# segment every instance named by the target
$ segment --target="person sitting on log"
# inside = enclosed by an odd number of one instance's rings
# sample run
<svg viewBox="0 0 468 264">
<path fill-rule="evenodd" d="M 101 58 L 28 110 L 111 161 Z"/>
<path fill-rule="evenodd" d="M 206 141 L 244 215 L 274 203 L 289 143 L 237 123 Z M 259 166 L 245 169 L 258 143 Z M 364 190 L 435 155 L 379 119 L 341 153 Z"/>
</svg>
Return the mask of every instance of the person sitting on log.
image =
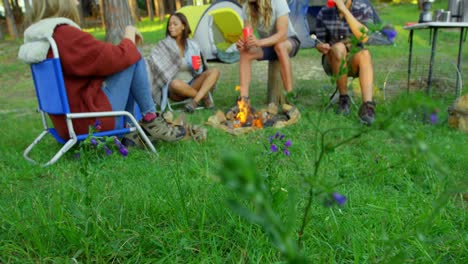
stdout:
<svg viewBox="0 0 468 264">
<path fill-rule="evenodd" d="M 260 38 L 258 38 L 250 31 L 248 35 L 244 33 L 245 36 L 237 41 L 236 45 L 240 53 L 239 73 L 240 77 L 240 95 L 237 101 L 242 100 L 250 107 L 249 92 L 249 88 L 251 80 L 251 64 L 253 60 L 278 60 L 280 64 L 280 72 L 284 88 L 287 93 L 292 93 L 293 89 L 290 57 L 294 57 L 297 53 L 300 47 L 300 41 L 290 21 L 289 16 L 290 10 L 286 0 L 247 0 L 243 7 L 244 30 L 253 28 L 257 31 Z M 237 104 L 229 110 L 235 113 L 239 111 L 238 107 Z"/>
</svg>

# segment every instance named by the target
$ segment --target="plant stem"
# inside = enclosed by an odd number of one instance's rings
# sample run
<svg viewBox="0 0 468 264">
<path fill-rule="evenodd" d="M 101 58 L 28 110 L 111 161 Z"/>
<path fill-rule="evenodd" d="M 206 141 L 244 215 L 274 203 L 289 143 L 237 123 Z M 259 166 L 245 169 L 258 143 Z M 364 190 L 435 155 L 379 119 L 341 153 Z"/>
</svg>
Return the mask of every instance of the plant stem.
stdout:
<svg viewBox="0 0 468 264">
<path fill-rule="evenodd" d="M 303 216 L 301 228 L 299 232 L 298 245 L 299 249 L 303 248 L 302 247 L 301 244 L 305 228 L 305 227 L 307 224 L 308 213 L 310 209 L 313 199 L 313 189 L 312 186 L 309 190 L 309 195 L 307 204 L 305 208 L 305 211 Z"/>
</svg>

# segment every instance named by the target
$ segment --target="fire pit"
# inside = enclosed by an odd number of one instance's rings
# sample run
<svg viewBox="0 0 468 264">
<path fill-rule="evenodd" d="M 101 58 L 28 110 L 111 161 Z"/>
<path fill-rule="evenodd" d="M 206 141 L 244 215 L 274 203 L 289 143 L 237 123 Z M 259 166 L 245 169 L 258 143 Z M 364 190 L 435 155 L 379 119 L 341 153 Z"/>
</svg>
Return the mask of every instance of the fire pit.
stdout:
<svg viewBox="0 0 468 264">
<path fill-rule="evenodd" d="M 234 112 L 230 111 L 226 113 L 219 111 L 209 118 L 206 124 L 223 130 L 231 134 L 236 135 L 244 134 L 265 127 L 270 127 L 281 128 L 296 123 L 300 118 L 300 113 L 296 107 L 286 104 L 282 105 L 280 109 L 274 104 L 269 104 L 267 108 L 256 111 L 243 100 L 238 100 L 238 104 L 239 112 Z"/>
</svg>

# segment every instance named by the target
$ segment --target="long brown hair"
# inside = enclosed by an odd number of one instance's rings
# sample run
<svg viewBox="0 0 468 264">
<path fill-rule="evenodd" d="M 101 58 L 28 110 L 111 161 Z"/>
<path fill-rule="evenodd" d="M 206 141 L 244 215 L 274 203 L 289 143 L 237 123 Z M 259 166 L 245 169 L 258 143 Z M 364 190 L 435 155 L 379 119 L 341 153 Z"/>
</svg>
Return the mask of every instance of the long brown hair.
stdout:
<svg viewBox="0 0 468 264">
<path fill-rule="evenodd" d="M 67 18 L 73 21 L 79 25 L 80 19 L 79 12 L 77 7 L 76 0 L 33 0 L 33 9 L 32 13 L 30 17 L 30 22 L 34 23 L 46 18 L 57 17 L 62 17 Z"/>
<path fill-rule="evenodd" d="M 258 18 L 263 18 L 263 20 L 265 27 L 270 27 L 272 9 L 271 4 L 271 0 L 256 0 L 255 2 L 251 2 L 247 0 L 243 0 L 247 2 L 246 9 L 247 20 L 251 23 L 253 27 L 258 26 L 258 24 L 260 19 Z"/>
<path fill-rule="evenodd" d="M 178 17 L 183 25 L 184 25 L 184 32 L 183 30 L 181 39 L 182 43 L 186 44 L 186 42 L 190 34 L 192 33 L 189 25 L 188 20 L 184 14 L 182 13 L 173 13 L 169 18 L 167 23 L 166 30 L 166 37 L 171 35 L 170 34 L 169 31 L 169 27 L 170 19 L 174 16 Z"/>
</svg>

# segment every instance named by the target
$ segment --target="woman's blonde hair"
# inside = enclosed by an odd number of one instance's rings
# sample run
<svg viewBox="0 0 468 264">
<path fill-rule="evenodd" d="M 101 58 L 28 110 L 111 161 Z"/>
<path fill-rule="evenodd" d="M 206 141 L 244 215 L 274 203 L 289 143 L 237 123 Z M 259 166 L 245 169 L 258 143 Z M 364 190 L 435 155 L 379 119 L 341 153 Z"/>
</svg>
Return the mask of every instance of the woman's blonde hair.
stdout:
<svg viewBox="0 0 468 264">
<path fill-rule="evenodd" d="M 34 23 L 46 18 L 57 17 L 62 17 L 67 18 L 73 21 L 79 25 L 80 19 L 79 12 L 77 7 L 76 0 L 33 0 L 33 9 L 32 13 L 30 17 L 30 22 Z"/>
<path fill-rule="evenodd" d="M 269 27 L 270 25 L 272 9 L 271 6 L 271 0 L 256 0 L 255 2 L 251 2 L 248 0 L 244 0 L 247 2 L 246 11 L 247 19 L 254 27 L 258 25 L 260 18 L 263 18 L 263 22 L 265 26 L 265 27 Z"/>
</svg>

